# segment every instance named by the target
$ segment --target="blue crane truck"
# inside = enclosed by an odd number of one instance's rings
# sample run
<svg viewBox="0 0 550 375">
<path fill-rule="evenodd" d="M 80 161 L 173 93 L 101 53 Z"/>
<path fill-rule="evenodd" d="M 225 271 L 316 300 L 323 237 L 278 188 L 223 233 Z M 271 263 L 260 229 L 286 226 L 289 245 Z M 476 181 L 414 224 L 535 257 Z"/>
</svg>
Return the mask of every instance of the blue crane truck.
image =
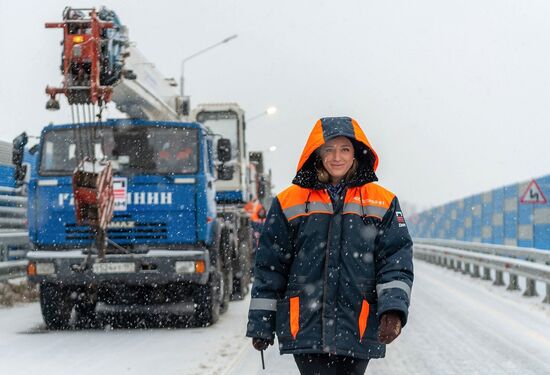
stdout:
<svg viewBox="0 0 550 375">
<path fill-rule="evenodd" d="M 33 249 L 28 254 L 28 281 L 40 284 L 40 301 L 43 318 L 49 329 L 64 329 L 70 324 L 73 308 L 77 319 L 92 322 L 98 312 L 130 312 L 190 316 L 197 325 L 213 324 L 227 308 L 231 298 L 242 298 L 248 291 L 251 245 L 250 217 L 241 209 L 247 193 L 234 191 L 216 196 L 216 185 L 235 178 L 234 154 L 246 154 L 238 148 L 241 143 L 217 136 L 201 123 L 134 120 L 123 119 L 91 124 L 48 125 L 43 129 L 38 147 L 37 174 L 30 177 L 28 213 L 29 236 Z M 100 258 L 94 248 L 91 227 L 76 225 L 71 180 L 80 147 L 87 147 L 96 159 L 108 159 L 113 167 L 114 215 L 107 231 L 108 242 L 105 256 Z M 232 122 L 241 129 L 239 138 L 244 139 L 244 116 L 235 114 Z M 81 130 L 88 128 L 91 139 L 84 143 L 79 140 Z M 248 183 L 239 176 L 243 189 L 248 189 Z"/>
<path fill-rule="evenodd" d="M 28 279 L 39 285 L 41 310 L 46 325 L 52 329 L 62 329 L 72 324 L 73 311 L 77 320 L 93 322 L 99 312 L 115 313 L 119 312 L 163 314 L 192 318 L 199 325 L 213 324 L 228 307 L 230 299 L 243 298 L 248 291 L 253 244 L 250 215 L 244 210 L 245 202 L 265 196 L 267 182 L 256 172 L 264 170 L 255 155 L 251 160 L 246 149 L 244 112 L 236 104 L 202 105 L 189 116 L 189 99 L 178 94 L 175 81 L 162 75 L 129 40 L 128 31 L 114 11 L 105 8 L 79 9 L 67 7 L 63 12 L 63 22 L 46 23 L 47 28 L 63 29 L 61 70 L 63 81 L 60 87 L 48 87 L 46 109 L 59 110 L 57 95 L 64 96 L 71 108 L 72 123 L 64 125 L 49 125 L 42 130 L 39 143 L 31 149 L 37 153 L 37 162 L 28 183 L 28 229 L 32 249 L 28 254 Z M 103 110 L 109 102 L 114 102 L 118 110 L 127 115 L 128 119 L 102 121 Z M 14 139 L 13 160 L 21 160 L 27 136 Z M 19 180 L 24 180 L 25 168 L 19 162 L 15 169 Z M 100 202 L 91 210 L 81 210 L 83 202 Z M 88 181 L 88 176 L 102 176 Z"/>
</svg>

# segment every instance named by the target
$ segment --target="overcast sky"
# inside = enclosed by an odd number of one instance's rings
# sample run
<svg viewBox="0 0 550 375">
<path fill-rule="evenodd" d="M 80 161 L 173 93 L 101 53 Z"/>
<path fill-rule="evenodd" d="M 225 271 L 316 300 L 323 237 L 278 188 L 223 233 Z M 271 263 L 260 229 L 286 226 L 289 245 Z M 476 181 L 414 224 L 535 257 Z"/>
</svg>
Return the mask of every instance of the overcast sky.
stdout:
<svg viewBox="0 0 550 375">
<path fill-rule="evenodd" d="M 73 6 L 105 5 L 116 11 L 140 50 L 168 77 L 179 77 L 181 59 L 235 33 L 238 38 L 185 64 L 186 91 L 194 104 L 205 102 L 238 102 L 251 117 L 273 104 L 279 109 L 277 115 L 260 117 L 248 125 L 249 148 L 265 150 L 274 144 L 278 149 L 267 156 L 277 190 L 286 187 L 292 179 L 299 156 L 312 126 L 319 117 L 347 115 L 355 118 L 362 126 L 381 159 L 378 172 L 381 184 L 396 193 L 401 199 L 425 208 L 510 183 L 550 173 L 550 52 L 550 1 L 462 0 L 368 1 L 205 1 L 106 1 L 96 4 L 89 2 L 0 0 L 0 107 L 1 139 L 8 141 L 23 130 L 36 135 L 47 122 L 63 123 L 71 120 L 66 104 L 59 113 L 46 112 L 44 87 L 61 83 L 59 70 L 61 29 L 44 29 L 45 21 L 60 21 L 63 8 L 69 3 Z"/>
</svg>

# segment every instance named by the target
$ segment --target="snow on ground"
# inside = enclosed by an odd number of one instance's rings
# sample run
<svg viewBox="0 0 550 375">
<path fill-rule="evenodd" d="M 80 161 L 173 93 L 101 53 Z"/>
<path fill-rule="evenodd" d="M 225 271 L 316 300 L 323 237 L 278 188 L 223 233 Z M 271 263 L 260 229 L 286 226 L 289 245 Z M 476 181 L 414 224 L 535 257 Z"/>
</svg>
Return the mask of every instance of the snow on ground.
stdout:
<svg viewBox="0 0 550 375">
<path fill-rule="evenodd" d="M 41 317 L 39 304 L 35 303 L 0 309 L 0 374 L 24 374 L 39 373 L 43 375 L 126 374 L 220 374 L 230 363 L 235 354 L 249 342 L 245 337 L 245 322 L 249 300 L 232 302 L 229 309 L 214 326 L 202 328 L 168 329 L 133 329 L 50 331 L 46 330 Z"/>
<path fill-rule="evenodd" d="M 472 279 L 468 276 L 416 260 L 415 279 L 409 323 L 395 343 L 389 346 L 386 359 L 372 360 L 366 372 L 384 375 L 439 374 L 550 374 L 550 306 L 541 304 L 541 297 L 527 298 L 521 296 L 521 292 L 506 292 L 504 287 L 493 287 L 490 282 Z M 38 304 L 19 305 L 11 308 L 0 308 L 0 373 L 5 374 L 25 374 L 38 372 L 43 375 L 82 374 L 216 374 L 224 375 L 298 374 L 292 356 L 280 356 L 275 346 L 265 352 L 266 371 L 261 370 L 260 354 L 251 347 L 250 340 L 244 337 L 249 299 L 238 302 L 232 302 L 229 310 L 216 325 L 206 328 L 160 329 L 75 330 L 60 332 L 49 332 L 43 327 Z"/>
<path fill-rule="evenodd" d="M 521 292 L 507 292 L 504 287 L 495 287 L 488 282 L 419 261 L 415 261 L 415 275 L 409 321 L 402 334 L 394 343 L 388 346 L 386 358 L 371 361 L 366 372 L 381 375 L 444 375 L 448 374 L 491 375 L 508 374 L 513 375 L 550 374 L 550 306 L 542 305 L 540 297 L 526 298 L 521 296 Z M 280 356 L 275 348 L 269 348 L 266 353 L 266 371 L 261 371 L 260 355 L 251 348 L 242 354 L 243 360 L 228 373 L 233 375 L 250 374 L 298 374 L 293 358 L 287 355 Z"/>
</svg>

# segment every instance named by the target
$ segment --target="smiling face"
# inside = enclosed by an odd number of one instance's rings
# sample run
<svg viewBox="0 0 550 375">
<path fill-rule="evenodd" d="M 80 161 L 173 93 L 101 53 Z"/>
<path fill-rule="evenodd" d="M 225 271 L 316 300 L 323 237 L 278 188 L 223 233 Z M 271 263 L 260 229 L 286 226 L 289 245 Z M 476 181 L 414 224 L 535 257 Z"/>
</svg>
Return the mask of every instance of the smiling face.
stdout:
<svg viewBox="0 0 550 375">
<path fill-rule="evenodd" d="M 335 184 L 341 181 L 342 179 L 353 165 L 354 157 L 354 147 L 350 140 L 346 137 L 340 136 L 327 141 L 320 149 L 320 154 L 323 166 L 329 174 L 331 183 Z"/>
</svg>

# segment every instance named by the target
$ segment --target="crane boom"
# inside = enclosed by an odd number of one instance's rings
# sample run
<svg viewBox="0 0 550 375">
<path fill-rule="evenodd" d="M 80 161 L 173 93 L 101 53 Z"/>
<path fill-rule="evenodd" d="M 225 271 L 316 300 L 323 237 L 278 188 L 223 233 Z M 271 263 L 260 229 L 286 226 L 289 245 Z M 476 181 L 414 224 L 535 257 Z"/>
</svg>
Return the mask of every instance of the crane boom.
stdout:
<svg viewBox="0 0 550 375">
<path fill-rule="evenodd" d="M 177 84 L 175 80 L 164 78 L 160 72 L 156 69 L 155 65 L 147 61 L 144 55 L 137 48 L 129 46 L 127 50 L 128 55 L 124 61 L 124 66 L 127 70 L 126 77 L 119 80 L 113 87 L 112 100 L 120 111 L 125 113 L 131 118 L 137 118 L 151 120 L 168 120 L 172 121 L 181 120 L 182 112 L 181 106 L 182 102 L 176 88 Z"/>
</svg>

